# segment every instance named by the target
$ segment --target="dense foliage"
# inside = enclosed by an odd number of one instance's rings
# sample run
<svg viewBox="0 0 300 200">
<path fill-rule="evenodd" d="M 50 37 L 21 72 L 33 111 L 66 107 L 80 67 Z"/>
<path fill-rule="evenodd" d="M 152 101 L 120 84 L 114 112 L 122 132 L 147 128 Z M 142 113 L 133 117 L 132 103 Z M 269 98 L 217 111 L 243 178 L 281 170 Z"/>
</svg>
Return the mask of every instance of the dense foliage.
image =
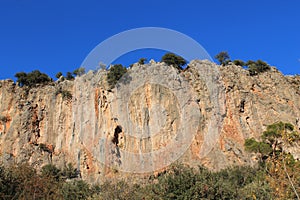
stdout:
<svg viewBox="0 0 300 200">
<path fill-rule="evenodd" d="M 116 64 L 116 65 L 111 66 L 107 75 L 107 81 L 110 87 L 110 88 L 114 88 L 116 84 L 122 77 L 127 71 L 126 67 L 122 67 L 124 66 L 120 64 Z"/>
<path fill-rule="evenodd" d="M 100 194 L 94 195 L 94 199 L 143 199 L 147 200 L 158 199 L 156 200 L 163 199 L 165 200 L 170 199 L 272 199 L 272 196 L 270 188 L 266 180 L 263 170 L 249 167 L 238 167 L 226 169 L 219 172 L 212 172 L 202 167 L 198 169 L 194 169 L 181 165 L 174 165 L 167 171 L 161 173 L 156 176 L 151 176 L 148 184 L 133 184 L 122 181 L 115 183 L 107 182 L 100 186 Z"/>
<path fill-rule="evenodd" d="M 21 72 L 15 74 L 16 79 L 17 77 L 17 82 L 19 86 L 28 86 L 33 87 L 37 85 L 38 84 L 44 84 L 50 82 L 51 80 L 45 73 L 41 73 L 39 70 L 35 70 L 29 73 Z"/>
<path fill-rule="evenodd" d="M 53 165 L 47 165 L 42 168 L 41 173 L 36 173 L 38 172 L 28 165 L 20 165 L 7 167 L 0 166 L 0 199 L 86 199 L 94 194 L 98 192 L 97 188 L 91 186 L 85 182 L 81 180 L 71 180 L 78 177 L 78 171 L 69 165 L 65 169 L 61 170 L 57 168 Z"/>
<path fill-rule="evenodd" d="M 76 76 L 83 76 L 81 75 L 85 74 L 85 68 L 83 67 L 82 67 L 75 69 L 73 72 L 73 74 Z"/>
<path fill-rule="evenodd" d="M 298 143 L 300 140 L 300 134 L 295 130 L 293 125 L 289 123 L 278 122 L 268 126 L 266 131 L 264 131 L 261 137 L 261 141 L 258 141 L 253 138 L 247 139 L 245 142 L 245 149 L 248 151 L 258 153 L 261 159 L 261 165 L 264 169 L 266 173 L 266 179 L 272 189 L 273 196 L 277 199 L 299 199 L 300 185 L 300 162 L 293 157 L 290 153 L 284 151 L 284 148 L 291 147 L 298 147 Z"/>
<path fill-rule="evenodd" d="M 261 60 L 258 60 L 255 62 L 251 60 L 250 60 L 245 64 L 248 68 L 249 72 L 251 76 L 258 75 L 260 73 L 266 72 L 267 71 L 271 69 L 271 67 L 265 62 Z"/>
<path fill-rule="evenodd" d="M 40 174 L 27 165 L 15 166 L 7 168 L 0 166 L 0 199 L 96 199 L 122 199 L 126 200 L 135 199 L 228 199 L 254 199 L 254 197 L 258 199 L 269 199 L 272 195 L 268 184 L 261 169 L 256 169 L 249 167 L 238 167 L 226 169 L 219 172 L 212 172 L 202 167 L 198 169 L 194 169 L 181 165 L 174 165 L 167 171 L 161 173 L 156 176 L 153 175 L 149 177 L 149 182 L 142 184 L 135 184 L 123 181 L 117 182 L 106 182 L 100 185 L 90 185 L 82 180 L 78 179 L 78 171 L 69 165 L 63 171 L 52 165 L 47 165 L 43 167 Z"/>
<path fill-rule="evenodd" d="M 177 55 L 173 53 L 167 53 L 162 57 L 161 62 L 165 62 L 166 64 L 171 66 L 171 65 L 177 69 L 181 70 L 183 69 L 182 67 L 187 63 L 185 59 L 180 56 Z"/>
<path fill-rule="evenodd" d="M 271 69 L 271 67 L 265 62 L 261 60 L 254 61 L 250 60 L 246 62 L 243 61 L 239 59 L 231 61 L 228 52 L 224 51 L 221 52 L 214 57 L 219 61 L 220 65 L 225 66 L 231 63 L 232 63 L 235 65 L 243 67 L 246 66 L 251 76 L 254 76 L 267 71 Z"/>
<path fill-rule="evenodd" d="M 140 58 L 138 62 L 140 65 L 144 65 L 147 60 L 146 58 Z"/>
<path fill-rule="evenodd" d="M 233 63 L 234 64 L 238 66 L 242 66 L 241 67 L 245 66 L 246 63 L 244 61 L 237 59 L 238 60 L 234 60 Z"/>
<path fill-rule="evenodd" d="M 61 76 L 63 76 L 62 72 L 58 72 L 55 76 L 58 80 Z"/>
</svg>

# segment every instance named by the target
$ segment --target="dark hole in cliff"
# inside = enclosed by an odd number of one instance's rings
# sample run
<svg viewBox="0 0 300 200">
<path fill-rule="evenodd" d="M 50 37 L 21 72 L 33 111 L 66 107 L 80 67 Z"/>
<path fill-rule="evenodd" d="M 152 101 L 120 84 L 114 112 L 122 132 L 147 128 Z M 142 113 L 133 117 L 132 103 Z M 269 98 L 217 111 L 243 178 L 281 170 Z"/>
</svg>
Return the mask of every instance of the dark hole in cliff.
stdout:
<svg viewBox="0 0 300 200">
<path fill-rule="evenodd" d="M 119 138 L 118 137 L 119 133 L 123 132 L 122 131 L 122 127 L 120 126 L 118 126 L 115 128 L 114 135 L 112 142 L 115 144 L 116 144 L 117 147 L 119 143 Z"/>
<path fill-rule="evenodd" d="M 240 112 L 243 113 L 244 113 L 245 109 L 245 100 L 242 100 L 240 104 Z"/>
</svg>

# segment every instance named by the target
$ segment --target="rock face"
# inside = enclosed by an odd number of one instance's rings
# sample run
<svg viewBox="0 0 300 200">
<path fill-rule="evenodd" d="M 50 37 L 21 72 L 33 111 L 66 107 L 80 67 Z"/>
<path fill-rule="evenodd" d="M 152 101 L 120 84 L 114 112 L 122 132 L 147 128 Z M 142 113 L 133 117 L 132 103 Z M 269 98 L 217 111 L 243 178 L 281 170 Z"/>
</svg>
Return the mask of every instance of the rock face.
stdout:
<svg viewBox="0 0 300 200">
<path fill-rule="evenodd" d="M 28 88 L 16 86 L 13 81 L 8 80 L 0 81 L 0 158 L 3 163 L 12 163 L 29 162 L 32 166 L 39 168 L 48 163 L 52 163 L 60 167 L 70 163 L 80 170 L 82 178 L 91 182 L 101 181 L 107 178 L 129 177 L 161 170 L 177 160 L 194 166 L 202 164 L 213 170 L 217 170 L 233 165 L 254 164 L 255 162 L 244 150 L 243 145 L 246 138 L 253 137 L 258 138 L 268 125 L 279 121 L 290 122 L 300 129 L 300 77 L 284 76 L 273 67 L 271 71 L 255 76 L 249 76 L 248 72 L 240 67 L 232 65 L 221 67 L 207 61 L 192 61 L 187 69 L 181 72 L 162 63 L 153 63 L 146 65 L 135 65 L 131 68 L 126 76 L 121 79 L 114 89 L 109 90 L 106 81 L 106 71 L 90 72 L 72 81 L 66 81 L 33 88 Z M 300 154 L 298 149 L 294 148 L 290 150 L 297 158 Z"/>
</svg>

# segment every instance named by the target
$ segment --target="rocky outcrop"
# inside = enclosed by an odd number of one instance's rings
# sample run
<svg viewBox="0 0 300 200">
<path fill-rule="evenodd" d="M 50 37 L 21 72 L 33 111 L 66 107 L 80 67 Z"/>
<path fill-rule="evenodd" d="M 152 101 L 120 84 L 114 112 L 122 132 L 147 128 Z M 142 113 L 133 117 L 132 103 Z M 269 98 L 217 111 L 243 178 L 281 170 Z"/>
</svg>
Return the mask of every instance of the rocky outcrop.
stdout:
<svg viewBox="0 0 300 200">
<path fill-rule="evenodd" d="M 130 177 L 161 170 L 177 160 L 194 166 L 201 164 L 206 166 L 213 170 L 218 170 L 231 165 L 254 164 L 255 162 L 244 150 L 243 145 L 246 138 L 253 137 L 258 138 L 267 125 L 279 121 L 290 122 L 300 129 L 300 78 L 296 76 L 284 76 L 273 67 L 271 71 L 255 76 L 249 76 L 248 72 L 240 67 L 232 65 L 221 67 L 207 61 L 192 61 L 184 71 L 178 72 L 175 68 L 167 66 L 163 63 L 154 63 L 143 65 L 135 64 L 119 82 L 114 89 L 109 90 L 106 82 L 106 71 L 90 72 L 72 81 L 65 81 L 32 88 L 20 87 L 10 80 L 0 81 L 0 157 L 3 163 L 12 163 L 29 162 L 32 166 L 39 168 L 46 164 L 51 163 L 62 167 L 70 163 L 80 170 L 82 178 L 91 182 L 100 181 L 107 178 Z M 292 153 L 296 156 L 300 155 L 298 148 L 293 148 Z M 68 90 L 72 96 L 65 96 Z"/>
</svg>

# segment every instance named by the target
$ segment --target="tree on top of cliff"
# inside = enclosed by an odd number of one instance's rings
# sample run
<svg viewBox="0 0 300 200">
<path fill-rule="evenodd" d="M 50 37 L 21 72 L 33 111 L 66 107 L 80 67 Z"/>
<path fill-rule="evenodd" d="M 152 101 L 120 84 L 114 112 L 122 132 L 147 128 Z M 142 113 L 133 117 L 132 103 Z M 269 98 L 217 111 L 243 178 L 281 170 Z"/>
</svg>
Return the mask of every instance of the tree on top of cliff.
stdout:
<svg viewBox="0 0 300 200">
<path fill-rule="evenodd" d="M 260 73 L 266 72 L 267 71 L 271 69 L 271 67 L 265 62 L 261 60 L 258 60 L 255 62 L 251 60 L 250 60 L 248 61 L 247 61 L 246 65 L 248 68 L 249 72 L 251 76 L 258 75 Z"/>
<path fill-rule="evenodd" d="M 228 52 L 224 51 L 221 52 L 214 57 L 219 61 L 220 65 L 226 66 L 224 65 L 226 65 L 230 62 L 230 58 Z"/>
<path fill-rule="evenodd" d="M 39 70 L 35 70 L 29 73 L 21 72 L 15 74 L 16 79 L 17 77 L 17 82 L 19 86 L 28 86 L 33 87 L 37 85 L 38 84 L 42 84 L 50 82 L 51 80 L 47 74 L 43 73 L 42 74 Z"/>
<path fill-rule="evenodd" d="M 73 74 L 76 76 L 83 76 L 81 75 L 85 74 L 85 68 L 83 67 L 82 67 L 75 69 L 73 72 Z"/>
<path fill-rule="evenodd" d="M 180 56 L 176 55 L 173 53 L 167 53 L 162 57 L 161 62 L 165 62 L 167 65 L 171 65 L 175 67 L 175 68 L 180 70 L 184 69 L 182 67 L 187 63 L 185 59 Z"/>
<path fill-rule="evenodd" d="M 116 65 L 111 66 L 107 75 L 107 81 L 111 89 L 115 87 L 116 84 L 127 71 L 126 67 L 122 67 L 124 66 L 120 64 L 116 64 Z"/>
<path fill-rule="evenodd" d="M 140 58 L 138 62 L 140 65 L 144 65 L 147 60 L 146 58 Z"/>
<path fill-rule="evenodd" d="M 234 64 L 238 66 L 242 66 L 241 67 L 245 66 L 246 63 L 244 61 L 237 59 L 238 60 L 234 60 L 233 63 Z"/>
</svg>

